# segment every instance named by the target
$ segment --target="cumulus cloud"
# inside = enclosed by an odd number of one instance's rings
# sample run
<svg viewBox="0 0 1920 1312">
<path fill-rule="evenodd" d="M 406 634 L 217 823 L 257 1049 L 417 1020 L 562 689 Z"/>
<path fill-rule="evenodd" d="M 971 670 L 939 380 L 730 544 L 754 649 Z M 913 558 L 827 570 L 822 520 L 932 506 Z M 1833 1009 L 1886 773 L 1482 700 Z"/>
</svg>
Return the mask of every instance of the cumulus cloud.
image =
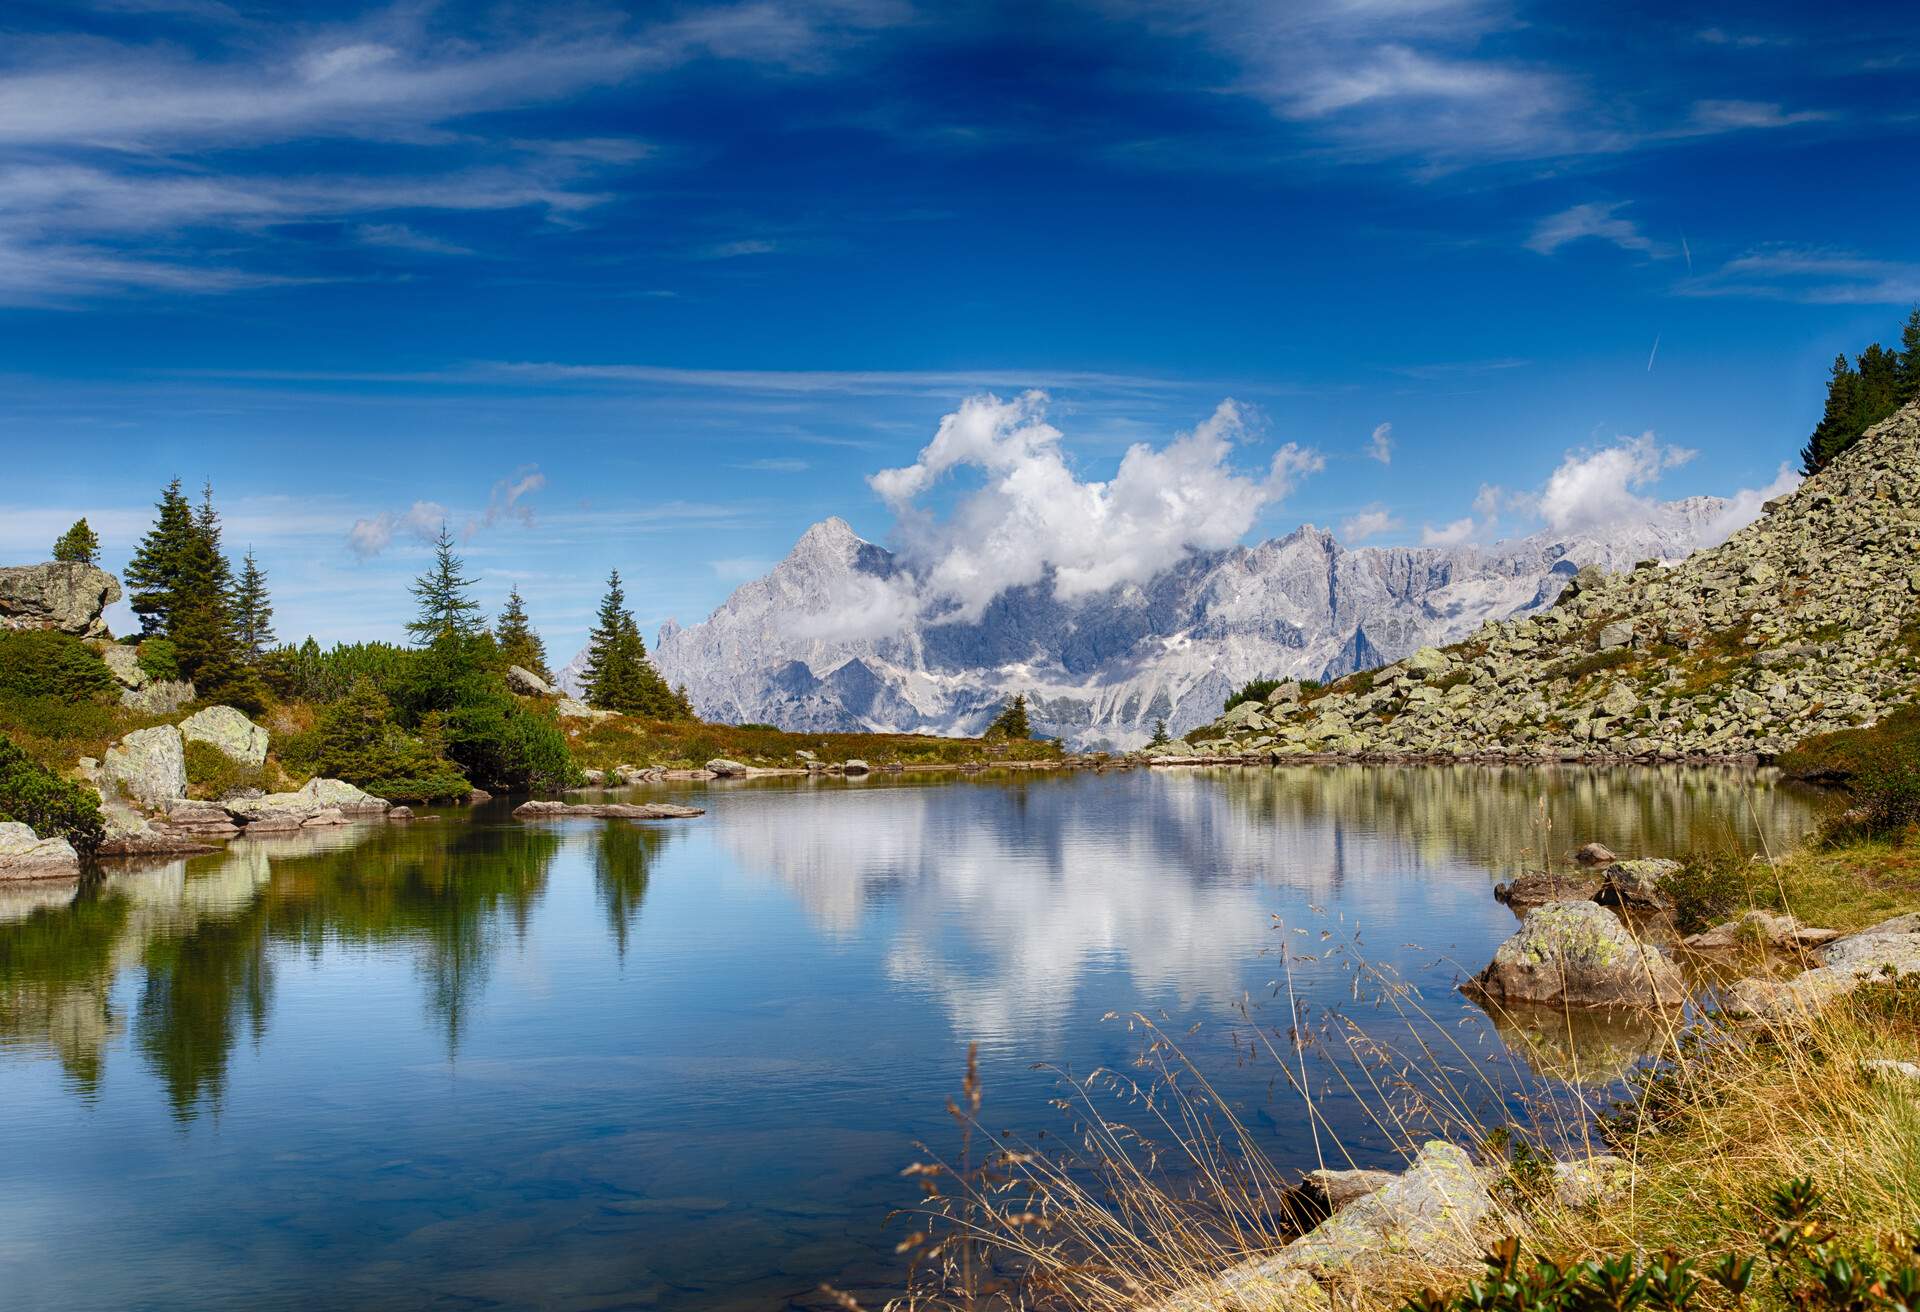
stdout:
<svg viewBox="0 0 1920 1312">
<path fill-rule="evenodd" d="M 1465 517 L 1440 526 L 1426 525 L 1422 528 L 1421 545 L 1431 547 L 1448 547 L 1461 545 L 1473 539 L 1476 526 L 1472 517 Z"/>
<path fill-rule="evenodd" d="M 1402 522 L 1384 508 L 1376 505 L 1368 508 L 1344 520 L 1341 525 L 1340 536 L 1348 545 L 1356 545 L 1370 538 L 1402 528 Z"/>
<path fill-rule="evenodd" d="M 1191 552 L 1230 547 L 1249 531 L 1262 511 L 1288 496 L 1300 479 L 1324 467 L 1321 455 L 1292 443 L 1280 447 L 1259 474 L 1243 472 L 1228 462 L 1234 446 L 1248 439 L 1249 416 L 1239 404 L 1227 399 L 1204 421 L 1159 449 L 1140 442 L 1127 450 L 1112 480 L 1085 481 L 1070 467 L 1059 430 L 1046 421 L 1047 395 L 1031 391 L 1009 401 L 990 395 L 973 396 L 945 418 L 914 464 L 876 472 L 868 481 L 896 515 L 903 564 L 914 582 L 922 615 L 948 621 L 976 620 L 990 601 L 1009 588 L 1052 580 L 1054 595 L 1068 600 L 1155 577 Z M 979 472 L 982 486 L 961 496 L 944 519 L 917 503 L 947 475 L 965 468 Z"/>
<path fill-rule="evenodd" d="M 1718 545 L 1740 529 L 1757 519 L 1765 502 L 1793 491 L 1803 480 L 1803 476 L 1787 462 L 1781 462 L 1772 482 L 1758 489 L 1742 489 L 1731 496 L 1722 512 L 1702 530 L 1699 545 L 1703 548 Z"/>
<path fill-rule="evenodd" d="M 1392 427 L 1391 422 L 1382 422 L 1373 429 L 1366 452 L 1367 456 L 1383 464 L 1391 464 L 1393 448 Z"/>
<path fill-rule="evenodd" d="M 1639 493 L 1670 470 L 1691 460 L 1695 451 L 1662 443 L 1649 431 L 1635 437 L 1621 437 L 1612 445 L 1597 450 L 1569 452 L 1549 479 L 1539 498 L 1538 512 L 1552 530 L 1566 532 L 1649 516 L 1654 504 Z"/>
<path fill-rule="evenodd" d="M 405 513 L 384 512 L 374 517 L 356 519 L 348 534 L 348 548 L 361 559 L 370 559 L 384 552 L 393 542 L 397 534 L 403 534 L 423 542 L 432 542 L 448 518 L 447 508 L 438 502 L 417 499 Z"/>
</svg>

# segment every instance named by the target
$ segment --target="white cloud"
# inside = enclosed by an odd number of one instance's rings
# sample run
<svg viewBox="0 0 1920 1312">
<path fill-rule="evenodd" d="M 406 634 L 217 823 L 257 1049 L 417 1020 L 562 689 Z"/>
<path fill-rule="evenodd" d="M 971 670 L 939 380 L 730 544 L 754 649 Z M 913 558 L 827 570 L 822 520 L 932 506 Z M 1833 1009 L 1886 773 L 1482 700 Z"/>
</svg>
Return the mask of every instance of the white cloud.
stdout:
<svg viewBox="0 0 1920 1312">
<path fill-rule="evenodd" d="M 1564 245 L 1588 239 L 1605 241 L 1625 250 L 1646 254 L 1654 258 L 1670 258 L 1675 252 L 1670 247 L 1646 236 L 1632 220 L 1616 216 L 1627 202 L 1579 204 L 1540 220 L 1526 243 L 1527 248 L 1541 254 L 1552 254 Z"/>
<path fill-rule="evenodd" d="M 1383 507 L 1373 506 L 1346 519 L 1341 523 L 1340 538 L 1349 545 L 1356 545 L 1370 538 L 1394 531 L 1402 527 L 1402 522 Z"/>
<path fill-rule="evenodd" d="M 1649 431 L 1637 437 L 1621 437 L 1611 446 L 1588 452 L 1569 452 L 1549 479 L 1539 498 L 1538 510 L 1548 527 L 1560 533 L 1648 516 L 1654 505 L 1638 492 L 1659 479 L 1665 472 L 1690 460 L 1696 452 L 1662 443 Z"/>
<path fill-rule="evenodd" d="M 1920 299 L 1920 262 L 1887 260 L 1843 249 L 1767 245 L 1750 250 L 1715 271 L 1681 283 L 1678 289 L 1684 295 L 1706 297 L 1739 296 L 1817 304 L 1906 304 Z"/>
<path fill-rule="evenodd" d="M 1765 502 L 1793 491 L 1803 480 L 1803 476 L 1787 462 L 1781 462 L 1773 480 L 1761 488 L 1739 490 L 1730 497 L 1724 510 L 1702 530 L 1698 546 L 1703 548 L 1718 545 L 1759 517 Z"/>
<path fill-rule="evenodd" d="M 1739 100 L 1703 100 L 1693 103 L 1691 125 L 1698 132 L 1737 131 L 1751 129 L 1771 129 L 1829 120 L 1835 116 L 1830 112 L 1813 110 L 1789 111 L 1777 103 Z"/>
<path fill-rule="evenodd" d="M 811 467 L 807 460 L 793 457 L 768 457 L 733 463 L 732 468 L 758 472 L 791 473 L 804 472 Z"/>
<path fill-rule="evenodd" d="M 773 562 L 758 558 L 718 558 L 707 563 L 717 578 L 729 581 L 745 581 L 758 578 L 767 573 L 773 566 Z"/>
<path fill-rule="evenodd" d="M 1032 391 L 1012 400 L 976 395 L 945 419 L 913 465 L 876 472 L 868 482 L 896 513 L 903 563 L 916 584 L 922 611 L 937 619 L 974 620 L 1005 589 L 1040 582 L 1051 574 L 1055 596 L 1067 599 L 1154 577 L 1193 551 L 1225 548 L 1243 538 L 1263 510 L 1286 497 L 1301 478 L 1324 467 L 1323 457 L 1289 442 L 1276 451 L 1261 476 L 1241 473 L 1227 462 L 1235 443 L 1247 437 L 1247 414 L 1232 400 L 1223 401 L 1207 420 L 1158 449 L 1141 442 L 1129 448 L 1112 480 L 1083 481 L 1068 464 L 1060 431 L 1045 421 L 1046 394 Z M 961 497 L 944 520 L 916 503 L 946 475 L 964 468 L 979 471 L 983 486 Z"/>
<path fill-rule="evenodd" d="M 455 256 L 473 254 L 472 250 L 419 231 L 406 224 L 393 223 L 357 224 L 353 230 L 354 239 L 366 245 L 430 254 Z"/>
<path fill-rule="evenodd" d="M 1383 464 L 1391 464 L 1393 448 L 1392 427 L 1391 422 L 1382 422 L 1373 429 L 1366 452 L 1369 457 Z"/>
<path fill-rule="evenodd" d="M 403 533 L 422 542 L 432 542 L 448 518 L 447 508 L 439 503 L 417 499 L 405 513 L 384 512 L 374 517 L 356 519 L 348 533 L 348 548 L 362 560 L 370 559 L 384 552 L 392 543 L 397 533 Z"/>
<path fill-rule="evenodd" d="M 1429 547 L 1448 547 L 1461 545 L 1473 539 L 1475 531 L 1475 521 L 1470 517 L 1465 517 L 1437 527 L 1432 525 L 1422 526 L 1421 545 Z"/>
<path fill-rule="evenodd" d="M 531 526 L 534 516 L 532 507 L 522 503 L 524 498 L 546 487 L 547 479 L 533 464 L 519 467 L 512 475 L 495 482 L 490 493 L 488 505 L 479 515 L 468 517 L 462 535 L 470 541 L 481 529 L 489 529 L 505 518 L 516 520 L 524 526 Z"/>
</svg>

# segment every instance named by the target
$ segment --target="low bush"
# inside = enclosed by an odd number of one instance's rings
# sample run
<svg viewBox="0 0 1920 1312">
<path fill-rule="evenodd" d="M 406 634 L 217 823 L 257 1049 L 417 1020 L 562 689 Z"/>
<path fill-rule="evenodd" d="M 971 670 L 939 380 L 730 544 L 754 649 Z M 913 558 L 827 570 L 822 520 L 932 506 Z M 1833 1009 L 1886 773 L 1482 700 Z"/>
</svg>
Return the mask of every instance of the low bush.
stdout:
<svg viewBox="0 0 1920 1312">
<path fill-rule="evenodd" d="M 29 758 L 24 750 L 9 738 L 0 737 L 0 820 L 27 823 L 40 837 L 65 837 L 83 855 L 89 855 L 99 846 L 104 834 L 98 796 L 89 788 L 61 777 Z"/>
<path fill-rule="evenodd" d="M 1780 758 L 1779 765 L 1790 778 L 1844 787 L 1851 804 L 1828 824 L 1828 837 L 1836 840 L 1875 836 L 1898 837 L 1920 823 L 1920 706 L 1911 705 L 1895 711 L 1870 727 L 1839 731 L 1806 739 Z"/>
<path fill-rule="evenodd" d="M 195 739 L 185 743 L 185 762 L 190 797 L 208 800 L 218 800 L 243 789 L 264 787 L 264 769 L 235 761 L 210 743 Z"/>
<path fill-rule="evenodd" d="M 313 775 L 340 779 L 393 801 L 426 801 L 462 798 L 472 789 L 469 780 L 433 745 L 408 735 L 392 722 L 390 705 L 369 677 L 357 678 L 348 694 L 327 707 L 319 716 L 313 729 L 289 736 L 280 743 L 280 757 L 285 766 Z"/>
<path fill-rule="evenodd" d="M 31 757 L 48 765 L 69 766 L 83 756 L 100 756 L 108 744 L 121 734 L 127 718 L 117 706 L 95 700 L 77 701 L 51 695 L 18 697 L 0 696 L 0 730 L 25 749 Z"/>
<path fill-rule="evenodd" d="M 1223 713 L 1231 710 L 1240 703 L 1249 701 L 1264 702 L 1265 698 L 1282 684 L 1278 679 L 1261 678 L 1250 681 L 1237 691 L 1228 696 L 1222 707 Z"/>
<path fill-rule="evenodd" d="M 13 697 L 52 696 L 72 701 L 87 700 L 114 690 L 117 682 L 98 655 L 78 640 L 57 632 L 38 630 L 0 630 L 0 696 Z"/>
<path fill-rule="evenodd" d="M 182 678 L 178 662 L 178 652 L 174 643 L 168 638 L 150 638 L 141 642 L 137 649 L 137 660 L 140 668 L 152 679 L 162 681 L 176 681 Z"/>
<path fill-rule="evenodd" d="M 472 779 L 484 787 L 517 790 L 553 791 L 579 785 L 584 780 L 556 723 L 545 714 L 528 709 L 509 698 L 456 706 L 443 714 L 438 727 L 444 734 L 447 755 Z"/>
</svg>

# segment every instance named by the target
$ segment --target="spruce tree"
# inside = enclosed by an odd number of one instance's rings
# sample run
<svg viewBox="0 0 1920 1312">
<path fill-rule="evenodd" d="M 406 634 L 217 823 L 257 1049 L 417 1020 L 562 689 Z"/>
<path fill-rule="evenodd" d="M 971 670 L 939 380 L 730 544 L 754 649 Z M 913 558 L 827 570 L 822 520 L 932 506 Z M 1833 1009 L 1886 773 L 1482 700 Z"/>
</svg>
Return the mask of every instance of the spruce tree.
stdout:
<svg viewBox="0 0 1920 1312">
<path fill-rule="evenodd" d="M 169 632 L 187 558 L 194 545 L 196 535 L 191 505 L 181 493 L 180 481 L 176 478 L 163 490 L 154 524 L 137 548 L 124 573 L 133 610 L 140 618 L 144 636 L 160 636 Z"/>
<path fill-rule="evenodd" d="M 435 541 L 435 564 L 418 578 L 410 589 L 417 602 L 417 618 L 406 626 L 417 646 L 430 646 L 445 637 L 472 637 L 480 631 L 480 606 L 469 594 L 474 581 L 464 574 L 464 564 L 453 550 L 453 538 L 444 522 Z"/>
<path fill-rule="evenodd" d="M 1899 358 L 1898 373 L 1899 400 L 1904 403 L 1920 396 L 1920 305 L 1911 310 L 1902 332 L 1902 347 Z"/>
<path fill-rule="evenodd" d="M 1165 718 L 1156 719 L 1151 739 L 1150 746 L 1158 747 L 1167 744 L 1170 740 Z"/>
<path fill-rule="evenodd" d="M 624 592 L 617 568 L 610 572 L 607 591 L 600 605 L 593 628 L 589 632 L 587 656 L 582 675 L 589 705 L 600 708 L 618 710 L 632 700 L 634 679 L 624 633 L 624 623 L 631 618 L 626 613 Z"/>
<path fill-rule="evenodd" d="M 1855 407 L 1848 444 L 1871 426 L 1892 414 L 1898 408 L 1900 380 L 1899 357 L 1876 342 L 1868 347 L 1857 360 L 1858 381 L 1855 391 Z"/>
<path fill-rule="evenodd" d="M 199 701 L 230 703 L 248 711 L 258 711 L 265 702 L 264 689 L 244 647 L 231 566 L 221 550 L 221 527 L 209 484 L 203 487 L 203 502 L 193 514 L 190 531 L 179 557 L 167 634 L 174 644 L 180 673 L 193 682 Z"/>
<path fill-rule="evenodd" d="M 1025 694 L 1016 694 L 1005 706 L 986 731 L 986 736 L 1024 740 L 1032 737 Z"/>
<path fill-rule="evenodd" d="M 74 523 L 56 542 L 53 549 L 54 561 L 98 565 L 99 540 L 84 517 Z"/>
<path fill-rule="evenodd" d="M 547 658 L 543 642 L 530 625 L 523 602 L 516 585 L 511 591 L 496 628 L 496 637 L 502 662 L 519 666 L 549 681 L 553 678 L 546 665 Z"/>
<path fill-rule="evenodd" d="M 259 659 L 277 640 L 271 626 L 273 610 L 266 584 L 266 575 L 258 566 L 250 548 L 243 560 L 243 567 L 234 594 L 235 625 L 244 658 L 251 662 Z"/>
</svg>

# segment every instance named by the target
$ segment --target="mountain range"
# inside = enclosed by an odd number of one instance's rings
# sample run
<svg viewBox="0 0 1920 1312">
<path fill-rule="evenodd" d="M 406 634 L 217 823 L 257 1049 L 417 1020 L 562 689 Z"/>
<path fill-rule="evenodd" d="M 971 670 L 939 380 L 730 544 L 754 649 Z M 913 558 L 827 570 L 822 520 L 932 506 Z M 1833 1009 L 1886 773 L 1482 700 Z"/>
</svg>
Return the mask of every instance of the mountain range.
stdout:
<svg viewBox="0 0 1920 1312">
<path fill-rule="evenodd" d="M 1716 534 L 1729 504 L 1719 498 L 1698 497 L 1656 505 L 1633 520 L 1567 534 L 1544 533 L 1485 546 L 1350 548 L 1311 524 L 1261 544 L 1193 554 L 1152 580 L 1069 601 L 1057 599 L 1050 580 L 1004 590 L 976 620 L 957 622 L 908 618 L 879 632 L 860 606 L 881 585 L 901 581 L 908 564 L 834 517 L 813 525 L 769 574 L 743 585 L 700 624 L 663 624 L 651 655 L 669 683 L 686 686 L 701 717 L 718 721 L 768 723 L 794 731 L 912 731 L 951 735 L 979 733 L 1010 695 L 1026 693 L 1035 731 L 1083 748 L 1140 746 L 1163 718 L 1174 736 L 1215 719 L 1227 694 L 1255 677 L 1327 679 L 1401 658 L 1422 647 L 1454 641 L 1489 621 L 1534 611 L 1552 603 L 1582 565 L 1618 572 L 1646 559 L 1679 560 Z M 558 679 L 578 693 L 581 656 Z"/>
</svg>

